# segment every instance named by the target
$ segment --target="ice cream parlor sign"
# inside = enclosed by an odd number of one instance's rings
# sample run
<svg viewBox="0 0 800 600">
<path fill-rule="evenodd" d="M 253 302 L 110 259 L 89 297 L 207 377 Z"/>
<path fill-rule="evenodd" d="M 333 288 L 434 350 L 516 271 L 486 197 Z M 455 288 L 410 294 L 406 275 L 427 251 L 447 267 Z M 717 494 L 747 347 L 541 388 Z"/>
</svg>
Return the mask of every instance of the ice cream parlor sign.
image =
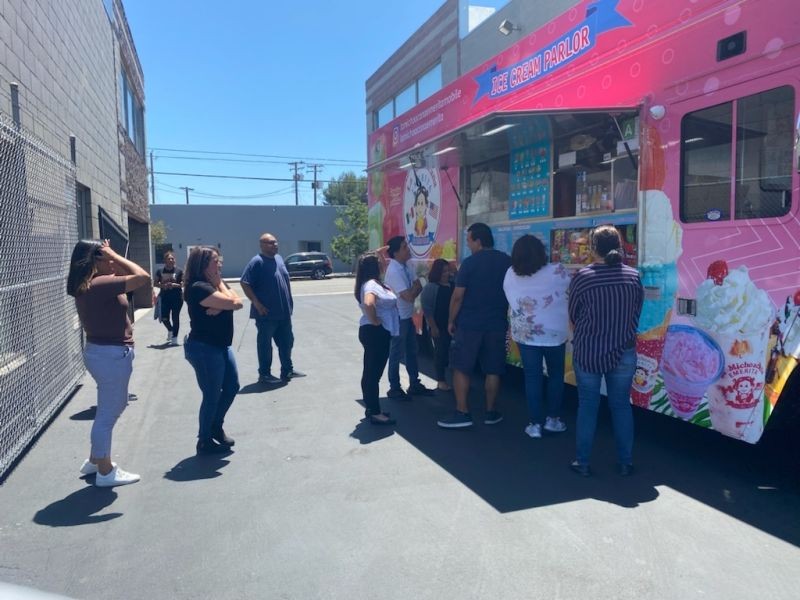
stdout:
<svg viewBox="0 0 800 600">
<path fill-rule="evenodd" d="M 618 0 L 598 0 L 587 7 L 585 20 L 547 46 L 511 65 L 500 70 L 494 65 L 484 72 L 475 77 L 478 87 L 473 103 L 477 102 L 485 96 L 491 99 L 498 98 L 516 91 L 561 68 L 588 52 L 595 44 L 596 36 L 612 29 L 632 25 L 629 21 L 617 11 Z"/>
</svg>

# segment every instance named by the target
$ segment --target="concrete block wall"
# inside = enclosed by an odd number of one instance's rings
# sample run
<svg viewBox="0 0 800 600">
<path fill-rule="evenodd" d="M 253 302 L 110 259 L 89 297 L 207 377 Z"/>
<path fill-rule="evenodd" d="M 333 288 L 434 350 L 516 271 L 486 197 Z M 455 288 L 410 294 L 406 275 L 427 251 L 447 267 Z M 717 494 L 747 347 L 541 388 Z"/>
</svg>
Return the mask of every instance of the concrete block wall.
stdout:
<svg viewBox="0 0 800 600">
<path fill-rule="evenodd" d="M 117 74 L 115 64 L 114 34 L 101 1 L 73 0 L 58 2 L 51 0 L 0 0 L 0 110 L 11 115 L 10 82 L 18 83 L 22 125 L 36 135 L 66 158 L 70 156 L 69 135 L 76 135 L 77 181 L 91 189 L 92 205 L 91 218 L 93 236 L 98 234 L 97 206 L 101 206 L 124 228 L 128 223 L 120 198 L 120 172 L 117 133 Z"/>
<path fill-rule="evenodd" d="M 224 277 L 239 277 L 246 264 L 259 250 L 258 239 L 265 232 L 275 235 L 279 242 L 279 253 L 284 257 L 301 250 L 300 241 L 320 241 L 322 245 L 321 251 L 327 253 L 332 260 L 334 272 L 349 272 L 352 267 L 335 259 L 331 253 L 330 240 L 339 233 L 334 223 L 337 213 L 336 206 L 241 206 L 199 205 L 157 205 L 150 206 L 151 222 L 164 221 L 167 232 L 167 242 L 172 244 L 179 265 L 183 265 L 188 257 L 188 247 L 196 245 L 207 245 L 219 247 L 224 257 Z"/>
</svg>

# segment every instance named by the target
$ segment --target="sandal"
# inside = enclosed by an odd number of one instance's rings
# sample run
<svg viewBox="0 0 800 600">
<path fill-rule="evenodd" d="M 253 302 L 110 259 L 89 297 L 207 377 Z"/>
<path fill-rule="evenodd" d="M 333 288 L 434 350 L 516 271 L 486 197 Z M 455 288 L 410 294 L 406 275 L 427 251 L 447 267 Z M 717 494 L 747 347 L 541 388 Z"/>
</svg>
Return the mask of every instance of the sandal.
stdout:
<svg viewBox="0 0 800 600">
<path fill-rule="evenodd" d="M 383 418 L 381 418 L 377 415 L 370 415 L 368 418 L 369 422 L 374 425 L 393 425 L 397 422 L 395 420 L 384 413 L 380 413 Z"/>
</svg>

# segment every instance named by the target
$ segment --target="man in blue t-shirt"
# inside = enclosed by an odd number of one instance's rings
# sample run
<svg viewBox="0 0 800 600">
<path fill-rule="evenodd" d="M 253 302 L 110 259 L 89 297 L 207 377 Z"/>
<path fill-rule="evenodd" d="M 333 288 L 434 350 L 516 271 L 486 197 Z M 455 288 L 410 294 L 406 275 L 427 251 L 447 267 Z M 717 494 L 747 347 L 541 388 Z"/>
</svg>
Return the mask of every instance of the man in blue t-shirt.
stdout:
<svg viewBox="0 0 800 600">
<path fill-rule="evenodd" d="M 505 371 L 507 316 L 508 305 L 503 288 L 503 283 L 506 272 L 511 265 L 511 258 L 506 254 L 494 249 L 494 239 L 490 228 L 485 223 L 474 223 L 467 229 L 467 243 L 472 255 L 464 260 L 458 272 L 450 305 L 448 329 L 453 338 L 450 364 L 453 370 L 453 387 L 457 405 L 455 413 L 438 421 L 438 425 L 445 428 L 464 428 L 473 424 L 467 401 L 470 384 L 470 374 L 478 363 L 485 376 L 486 413 L 484 422 L 488 425 L 498 424 L 504 417 L 496 410 L 495 405 L 500 386 L 500 377 Z"/>
<path fill-rule="evenodd" d="M 289 275 L 282 258 L 278 253 L 278 241 L 272 234 L 266 233 L 260 237 L 260 253 L 252 258 L 245 268 L 240 281 L 245 294 L 251 302 L 250 317 L 255 320 L 257 331 L 257 351 L 259 366 L 259 383 L 274 385 L 305 375 L 293 368 L 291 353 L 294 341 L 291 319 L 293 307 Z M 273 339 L 277 347 L 281 364 L 280 378 L 273 376 L 271 372 Z"/>
</svg>

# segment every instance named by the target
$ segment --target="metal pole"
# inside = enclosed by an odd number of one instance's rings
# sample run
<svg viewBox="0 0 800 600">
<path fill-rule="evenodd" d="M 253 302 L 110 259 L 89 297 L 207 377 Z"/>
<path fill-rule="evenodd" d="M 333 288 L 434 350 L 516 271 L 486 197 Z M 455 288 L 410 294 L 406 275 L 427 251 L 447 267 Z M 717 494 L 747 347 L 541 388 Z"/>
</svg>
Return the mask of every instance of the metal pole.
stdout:
<svg viewBox="0 0 800 600">
<path fill-rule="evenodd" d="M 153 150 L 150 153 L 150 167 L 151 189 L 151 200 L 152 204 L 156 204 L 154 178 L 153 155 Z"/>
<path fill-rule="evenodd" d="M 182 189 L 185 191 L 186 199 L 186 203 L 188 206 L 189 202 L 189 192 L 194 190 L 193 188 L 185 187 L 181 187 L 178 189 Z"/>
</svg>

